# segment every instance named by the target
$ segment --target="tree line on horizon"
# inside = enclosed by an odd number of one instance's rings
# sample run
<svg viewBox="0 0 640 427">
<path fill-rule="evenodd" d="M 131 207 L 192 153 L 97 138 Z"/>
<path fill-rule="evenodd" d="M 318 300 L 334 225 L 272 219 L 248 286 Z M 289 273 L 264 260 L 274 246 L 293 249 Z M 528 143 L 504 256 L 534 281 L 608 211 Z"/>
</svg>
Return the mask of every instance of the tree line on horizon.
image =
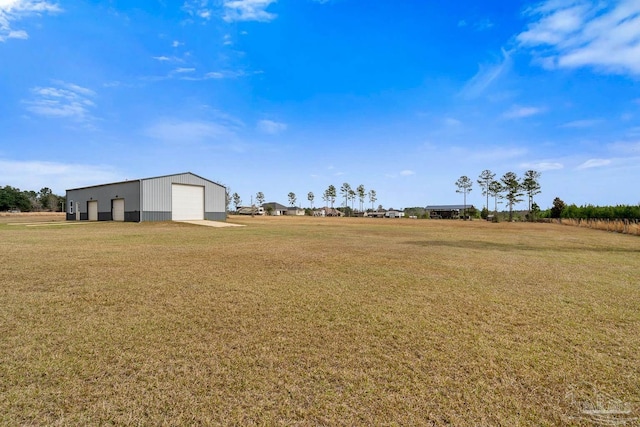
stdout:
<svg viewBox="0 0 640 427">
<path fill-rule="evenodd" d="M 541 212 L 540 217 L 543 218 L 582 219 L 598 219 L 602 220 L 609 219 L 640 219 L 640 203 L 637 205 L 626 205 L 604 206 L 586 205 L 578 206 L 574 204 L 568 205 L 557 196 L 553 201 L 552 207 L 545 211 Z"/>
<path fill-rule="evenodd" d="M 31 191 L 22 191 L 18 188 L 7 185 L 0 188 L 0 211 L 38 212 L 44 211 L 59 212 L 64 211 L 65 197 L 54 194 L 50 188 L 46 187 L 41 188 L 39 192 Z"/>
<path fill-rule="evenodd" d="M 486 198 L 486 204 L 482 215 L 483 219 L 488 215 L 489 197 L 494 197 L 494 216 L 498 213 L 498 200 L 506 199 L 509 210 L 509 220 L 513 219 L 514 205 L 523 201 L 522 197 L 526 196 L 528 203 L 528 219 L 534 221 L 538 218 L 596 219 L 640 219 L 640 202 L 637 206 L 627 205 L 605 206 L 584 205 L 579 207 L 574 204 L 568 205 L 557 196 L 553 201 L 552 208 L 542 211 L 534 201 L 534 197 L 542 191 L 539 181 L 541 173 L 534 170 L 528 170 L 521 179 L 514 172 L 507 172 L 499 180 L 495 179 L 496 174 L 489 170 L 484 170 L 478 177 L 477 182 L 482 189 L 482 193 Z M 473 184 L 470 178 L 463 175 L 456 182 L 457 192 L 463 194 L 466 208 L 466 196 L 472 189 Z"/>
<path fill-rule="evenodd" d="M 482 190 L 482 195 L 486 197 L 486 204 L 483 209 L 484 217 L 489 213 L 489 197 L 494 197 L 494 215 L 497 214 L 497 210 L 498 200 L 506 199 L 509 210 L 509 221 L 513 220 L 513 211 L 514 205 L 523 201 L 522 197 L 527 196 L 529 217 L 532 221 L 540 210 L 538 206 L 534 201 L 534 196 L 541 192 L 541 186 L 539 182 L 541 173 L 534 170 L 527 170 L 522 178 L 518 177 L 515 173 L 510 171 L 505 173 L 501 178 L 496 179 L 496 174 L 490 170 L 486 169 L 480 173 L 477 182 L 480 186 Z M 466 195 L 473 190 L 473 182 L 468 176 L 464 175 L 455 182 L 457 188 L 455 192 L 463 194 L 464 198 L 465 215 L 466 217 Z"/>
<path fill-rule="evenodd" d="M 496 175 L 486 169 L 479 176 L 478 183 L 481 187 L 483 196 L 487 197 L 487 204 L 483 210 L 487 215 L 489 198 L 494 197 L 494 213 L 497 213 L 498 200 L 505 198 L 510 208 L 510 218 L 513 218 L 513 205 L 522 201 L 521 197 L 527 195 L 529 202 L 529 211 L 532 218 L 600 219 L 640 219 L 640 205 L 622 205 L 608 206 L 567 204 L 557 196 L 553 201 L 553 205 L 550 209 L 540 210 L 532 197 L 541 192 L 538 181 L 540 174 L 534 171 L 528 171 L 521 180 L 512 172 L 505 173 L 499 181 L 494 179 Z M 55 194 L 46 186 L 37 191 L 24 191 L 9 185 L 0 188 L 0 211 L 40 212 L 44 211 L 63 212 L 66 198 Z M 353 210 L 354 194 L 359 198 L 361 212 L 366 198 L 372 203 L 371 211 L 378 198 L 375 190 L 365 191 L 363 184 L 352 190 L 348 183 L 344 183 L 339 190 L 345 199 L 344 207 Z M 333 206 L 337 198 L 337 188 L 331 184 L 322 194 L 323 200 Z M 471 180 L 463 175 L 456 183 L 459 192 L 465 192 L 464 197 L 472 190 Z M 241 205 L 241 197 L 235 192 L 231 197 L 227 194 L 227 208 L 232 200 L 237 208 Z M 297 199 L 296 193 L 290 192 L 288 198 L 291 206 L 295 206 Z M 255 201 L 262 205 L 265 199 L 263 192 L 257 192 Z M 315 195 L 310 191 L 307 196 L 312 208 Z M 352 202 L 352 208 L 348 207 L 348 202 Z"/>
<path fill-rule="evenodd" d="M 358 199 L 360 203 L 360 212 L 364 211 L 364 204 L 367 199 L 371 204 L 373 210 L 374 203 L 377 201 L 377 194 L 375 190 L 371 190 L 367 191 L 362 183 L 354 189 L 346 182 L 341 185 L 339 192 L 344 199 L 343 207 L 350 212 L 355 211 L 354 206 L 355 200 Z M 333 185 L 329 185 L 327 189 L 322 194 L 322 200 L 333 209 L 338 196 L 338 189 Z M 227 190 L 227 209 L 232 202 L 237 212 L 242 205 L 242 197 L 236 192 L 230 194 Z M 258 192 L 252 200 L 252 206 L 254 199 L 258 206 L 264 205 L 265 199 L 264 192 Z M 288 200 L 289 206 L 295 207 L 298 201 L 297 195 L 293 192 L 289 192 L 287 196 Z M 310 203 L 310 209 L 313 210 L 314 206 L 315 194 L 311 191 L 307 193 L 307 199 Z"/>
</svg>

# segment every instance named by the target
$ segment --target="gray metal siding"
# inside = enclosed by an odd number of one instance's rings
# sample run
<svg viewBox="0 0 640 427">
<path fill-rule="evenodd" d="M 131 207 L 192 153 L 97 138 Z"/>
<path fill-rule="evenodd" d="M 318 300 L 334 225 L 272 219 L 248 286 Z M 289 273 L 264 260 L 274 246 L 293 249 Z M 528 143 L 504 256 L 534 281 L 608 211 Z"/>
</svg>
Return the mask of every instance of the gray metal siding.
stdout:
<svg viewBox="0 0 640 427">
<path fill-rule="evenodd" d="M 171 213 L 170 211 L 166 212 L 144 211 L 141 214 L 140 221 L 171 221 Z"/>
<path fill-rule="evenodd" d="M 140 210 L 140 181 L 134 181 L 82 188 L 79 189 L 67 190 L 66 194 L 67 206 L 69 201 L 74 201 L 74 212 L 79 208 L 81 220 L 88 219 L 88 201 L 93 200 L 97 200 L 98 204 L 98 220 L 111 220 L 112 199 L 125 199 L 125 212 L 129 213 L 129 218 L 135 218 Z"/>
<path fill-rule="evenodd" d="M 226 219 L 225 188 L 220 185 L 194 175 L 189 173 L 145 179 L 141 183 L 142 193 L 142 221 L 167 220 L 171 220 L 171 184 L 179 184 L 203 186 L 205 190 L 205 218 L 214 217 L 217 219 Z M 168 218 L 165 214 L 169 214 Z"/>
<path fill-rule="evenodd" d="M 205 220 L 224 221 L 227 219 L 226 212 L 206 212 L 205 215 Z"/>
<path fill-rule="evenodd" d="M 183 173 L 174 175 L 108 184 L 68 190 L 66 194 L 67 206 L 67 220 L 75 220 L 75 211 L 80 208 L 80 218 L 84 220 L 88 219 L 88 210 L 87 201 L 92 200 L 98 200 L 98 221 L 112 220 L 112 207 L 111 200 L 116 199 L 125 199 L 125 221 L 168 221 L 172 219 L 171 206 L 172 189 L 171 184 L 195 185 L 204 187 L 205 197 L 204 218 L 210 220 L 226 220 L 225 187 L 190 173 Z M 68 214 L 68 201 L 74 201 L 74 215 Z"/>
</svg>

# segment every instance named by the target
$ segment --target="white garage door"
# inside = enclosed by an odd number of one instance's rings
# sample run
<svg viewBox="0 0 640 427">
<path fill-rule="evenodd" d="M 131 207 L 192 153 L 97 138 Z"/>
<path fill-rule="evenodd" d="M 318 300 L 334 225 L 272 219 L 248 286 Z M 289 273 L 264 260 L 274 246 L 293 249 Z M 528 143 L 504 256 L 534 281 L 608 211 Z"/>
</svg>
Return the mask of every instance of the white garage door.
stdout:
<svg viewBox="0 0 640 427">
<path fill-rule="evenodd" d="M 204 187 L 178 184 L 172 184 L 172 220 L 176 221 L 187 220 L 204 220 Z"/>
<path fill-rule="evenodd" d="M 112 200 L 112 217 L 113 221 L 124 221 L 125 215 L 125 200 L 123 199 L 116 199 Z"/>
<path fill-rule="evenodd" d="M 96 201 L 89 201 L 88 204 L 88 220 L 91 221 L 97 221 L 98 219 L 98 202 Z"/>
</svg>

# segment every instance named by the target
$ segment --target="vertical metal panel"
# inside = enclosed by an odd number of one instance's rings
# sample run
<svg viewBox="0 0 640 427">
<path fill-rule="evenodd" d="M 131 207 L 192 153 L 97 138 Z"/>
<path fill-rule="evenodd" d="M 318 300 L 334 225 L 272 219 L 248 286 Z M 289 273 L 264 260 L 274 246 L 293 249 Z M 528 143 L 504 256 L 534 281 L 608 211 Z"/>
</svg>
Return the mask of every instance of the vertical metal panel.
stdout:
<svg viewBox="0 0 640 427">
<path fill-rule="evenodd" d="M 145 179 L 141 183 L 142 193 L 142 208 L 143 214 L 141 220 L 153 220 L 148 218 L 161 216 L 166 218 L 163 220 L 171 219 L 171 184 L 178 184 L 203 186 L 205 190 L 205 217 L 210 216 L 216 216 L 217 218 L 226 217 L 225 188 L 222 186 L 213 182 L 189 173 L 186 173 Z M 169 218 L 165 217 L 168 212 Z"/>
<path fill-rule="evenodd" d="M 142 211 L 145 212 L 149 211 L 154 212 L 171 212 L 171 180 L 167 177 L 159 177 L 161 178 L 144 179 L 141 186 L 142 188 Z"/>
</svg>

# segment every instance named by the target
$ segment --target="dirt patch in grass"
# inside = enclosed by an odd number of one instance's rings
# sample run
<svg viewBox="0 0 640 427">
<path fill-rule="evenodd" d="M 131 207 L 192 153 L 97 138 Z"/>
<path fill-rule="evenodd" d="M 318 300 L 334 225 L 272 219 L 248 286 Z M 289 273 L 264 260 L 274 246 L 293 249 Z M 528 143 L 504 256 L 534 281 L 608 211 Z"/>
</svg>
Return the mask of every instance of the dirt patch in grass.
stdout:
<svg viewBox="0 0 640 427">
<path fill-rule="evenodd" d="M 640 317 L 638 237 L 556 225 L 385 219 L 232 217 L 228 220 L 248 227 L 216 229 L 173 223 L 98 223 L 86 228 L 9 226 L 0 218 L 0 338 L 0 425 L 145 424 L 268 425 L 580 425 L 595 419 L 585 408 L 623 408 L 628 418 L 640 416 Z"/>
</svg>

